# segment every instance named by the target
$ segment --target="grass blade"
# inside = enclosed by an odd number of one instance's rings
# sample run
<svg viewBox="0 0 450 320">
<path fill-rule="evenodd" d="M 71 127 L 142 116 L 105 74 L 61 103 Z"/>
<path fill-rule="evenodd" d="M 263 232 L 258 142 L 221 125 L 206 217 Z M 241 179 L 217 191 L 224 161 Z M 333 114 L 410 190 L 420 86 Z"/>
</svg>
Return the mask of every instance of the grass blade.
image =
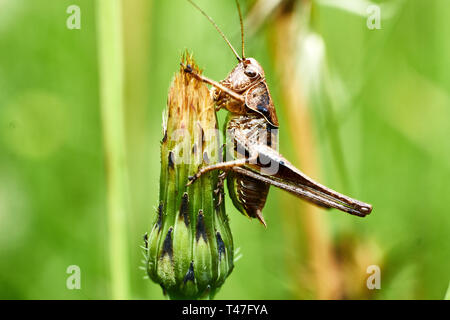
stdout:
<svg viewBox="0 0 450 320">
<path fill-rule="evenodd" d="M 97 0 L 98 41 L 100 77 L 100 96 L 101 114 L 105 155 L 107 184 L 108 226 L 109 236 L 108 240 L 111 278 L 111 294 L 113 299 L 127 299 L 129 295 L 129 272 L 127 234 L 127 223 L 126 219 L 129 206 L 128 184 L 124 123 L 124 84 L 122 31 L 121 0 Z"/>
</svg>

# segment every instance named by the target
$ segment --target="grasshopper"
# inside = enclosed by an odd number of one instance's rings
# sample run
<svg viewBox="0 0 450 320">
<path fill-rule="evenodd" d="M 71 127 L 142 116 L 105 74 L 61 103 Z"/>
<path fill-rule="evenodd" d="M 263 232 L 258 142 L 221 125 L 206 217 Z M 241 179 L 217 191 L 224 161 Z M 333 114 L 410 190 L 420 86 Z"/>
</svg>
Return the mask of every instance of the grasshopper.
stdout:
<svg viewBox="0 0 450 320">
<path fill-rule="evenodd" d="M 189 65 L 182 65 L 184 71 L 190 73 L 199 80 L 212 86 L 211 93 L 218 110 L 223 108 L 229 111 L 225 126 L 227 132 L 232 141 L 231 155 L 232 160 L 218 163 L 201 168 L 194 176 L 190 177 L 187 185 L 191 184 L 203 174 L 213 170 L 222 170 L 226 175 L 228 191 L 235 207 L 243 214 L 251 218 L 257 218 L 266 227 L 262 212 L 271 185 L 287 191 L 298 197 L 325 208 L 335 208 L 353 215 L 363 217 L 371 213 L 372 209 L 371 205 L 349 197 L 326 187 L 316 182 L 294 166 L 277 151 L 277 132 L 279 125 L 274 105 L 266 82 L 263 68 L 255 59 L 245 57 L 244 32 L 242 14 L 238 0 L 236 2 L 240 20 L 241 30 L 242 51 L 240 56 L 214 21 L 191 0 L 187 0 L 210 21 L 217 30 L 236 56 L 238 63 L 223 81 L 217 82 L 202 75 L 195 73 Z"/>
</svg>

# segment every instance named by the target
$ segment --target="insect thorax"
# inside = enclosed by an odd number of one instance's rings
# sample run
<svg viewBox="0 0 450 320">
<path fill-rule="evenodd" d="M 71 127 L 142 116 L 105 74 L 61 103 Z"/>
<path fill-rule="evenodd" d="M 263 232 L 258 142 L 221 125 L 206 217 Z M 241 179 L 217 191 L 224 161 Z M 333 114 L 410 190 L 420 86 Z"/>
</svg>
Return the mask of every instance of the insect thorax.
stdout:
<svg viewBox="0 0 450 320">
<path fill-rule="evenodd" d="M 230 112 L 236 114 L 244 114 L 248 111 L 244 103 L 233 98 L 229 95 L 222 91 L 216 88 L 213 88 L 212 93 L 212 97 L 216 104 L 219 108 L 227 109 Z"/>
<path fill-rule="evenodd" d="M 250 111 L 243 115 L 234 114 L 230 113 L 225 124 L 225 133 L 227 141 L 227 151 L 228 151 L 233 153 L 232 158 L 242 157 L 244 155 L 248 157 L 257 149 L 256 146 L 261 145 L 266 145 L 276 150 L 278 146 L 278 129 L 272 126 L 258 113 Z"/>
</svg>

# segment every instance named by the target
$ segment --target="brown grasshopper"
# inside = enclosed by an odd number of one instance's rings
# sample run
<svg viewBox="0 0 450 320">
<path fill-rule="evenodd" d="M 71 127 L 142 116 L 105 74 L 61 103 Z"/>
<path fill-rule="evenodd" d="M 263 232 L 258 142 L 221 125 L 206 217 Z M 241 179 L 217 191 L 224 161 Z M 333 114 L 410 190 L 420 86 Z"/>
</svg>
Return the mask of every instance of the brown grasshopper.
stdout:
<svg viewBox="0 0 450 320">
<path fill-rule="evenodd" d="M 229 114 L 225 126 L 227 133 L 232 137 L 231 160 L 200 168 L 195 176 L 189 178 L 189 186 L 204 173 L 214 170 L 223 170 L 226 174 L 227 184 L 229 193 L 235 207 L 243 214 L 252 218 L 257 218 L 266 226 L 262 213 L 271 184 L 322 207 L 329 208 L 335 208 L 353 215 L 364 217 L 372 212 L 372 206 L 339 193 L 316 182 L 298 169 L 277 152 L 276 134 L 279 125 L 274 105 L 265 78 L 264 70 L 254 58 L 245 58 L 244 45 L 244 32 L 242 15 L 238 1 L 236 3 L 239 14 L 241 29 L 242 57 L 238 54 L 229 41 L 213 20 L 192 1 L 187 0 L 195 7 L 212 23 L 231 49 L 238 60 L 238 64 L 223 81 L 217 82 L 194 72 L 191 67 L 182 65 L 185 72 L 190 73 L 198 79 L 212 86 L 212 96 L 217 106 L 217 110 L 224 108 L 228 110 Z"/>
</svg>

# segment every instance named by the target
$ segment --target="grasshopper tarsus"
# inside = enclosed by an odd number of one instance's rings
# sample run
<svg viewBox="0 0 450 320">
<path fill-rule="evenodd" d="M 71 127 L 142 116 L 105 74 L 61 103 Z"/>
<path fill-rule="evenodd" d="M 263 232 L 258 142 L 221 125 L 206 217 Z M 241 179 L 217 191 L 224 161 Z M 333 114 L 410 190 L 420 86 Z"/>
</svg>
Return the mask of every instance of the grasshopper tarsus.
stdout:
<svg viewBox="0 0 450 320">
<path fill-rule="evenodd" d="M 190 73 L 193 73 L 193 70 L 191 65 L 189 64 L 185 65 L 181 62 L 180 61 L 180 66 L 183 68 L 184 72 L 192 74 Z"/>
<path fill-rule="evenodd" d="M 148 249 L 148 233 L 146 232 L 143 236 L 145 247 L 145 249 Z"/>
<path fill-rule="evenodd" d="M 226 178 L 227 172 L 225 171 L 218 175 L 218 177 L 219 181 L 218 181 L 215 191 L 214 189 L 214 194 L 218 196 L 218 199 L 216 207 L 217 208 L 222 204 L 225 194 L 223 190 L 224 184 L 224 182 Z"/>
<path fill-rule="evenodd" d="M 223 198 L 224 194 L 221 189 L 217 188 L 219 189 L 214 190 L 215 195 L 216 194 L 218 198 L 216 206 L 216 208 L 219 208 L 223 201 Z"/>
<path fill-rule="evenodd" d="M 188 184 L 187 182 L 186 187 L 188 187 L 193 184 L 198 177 L 195 175 L 193 176 L 188 176 Z"/>
</svg>

